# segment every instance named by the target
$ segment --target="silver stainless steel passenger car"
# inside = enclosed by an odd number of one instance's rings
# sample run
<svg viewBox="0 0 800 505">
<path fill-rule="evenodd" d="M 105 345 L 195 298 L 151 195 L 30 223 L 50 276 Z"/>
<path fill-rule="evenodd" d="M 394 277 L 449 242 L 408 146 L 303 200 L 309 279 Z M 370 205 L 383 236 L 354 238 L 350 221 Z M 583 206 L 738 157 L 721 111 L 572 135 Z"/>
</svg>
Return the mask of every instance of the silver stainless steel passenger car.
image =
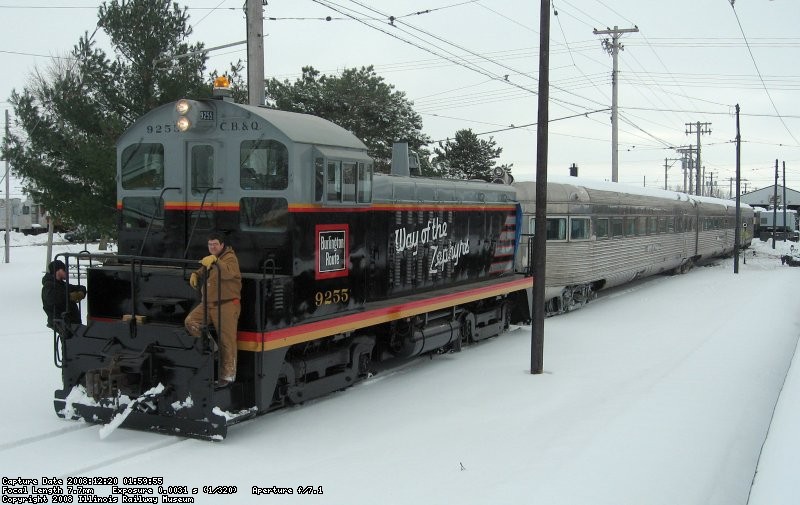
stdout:
<svg viewBox="0 0 800 505">
<path fill-rule="evenodd" d="M 735 202 L 674 192 L 629 186 L 612 183 L 571 178 L 549 180 L 547 191 L 546 312 L 550 315 L 568 311 L 587 303 L 601 289 L 620 285 L 633 280 L 660 273 L 683 273 L 696 264 L 734 252 Z M 518 271 L 527 271 L 530 267 L 530 246 L 535 227 L 535 182 L 519 182 L 514 184 L 522 212 L 520 251 L 516 259 Z M 742 204 L 742 222 L 752 222 L 753 211 L 750 206 Z M 743 246 L 749 245 L 753 232 L 744 226 L 741 242 Z"/>
</svg>

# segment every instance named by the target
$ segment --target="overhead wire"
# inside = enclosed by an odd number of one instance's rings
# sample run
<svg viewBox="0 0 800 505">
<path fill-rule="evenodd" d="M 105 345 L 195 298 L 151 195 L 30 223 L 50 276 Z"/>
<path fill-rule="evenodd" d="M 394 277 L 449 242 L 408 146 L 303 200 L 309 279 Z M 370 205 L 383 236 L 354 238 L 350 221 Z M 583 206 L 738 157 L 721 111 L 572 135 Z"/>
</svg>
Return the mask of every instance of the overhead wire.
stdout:
<svg viewBox="0 0 800 505">
<path fill-rule="evenodd" d="M 519 129 L 524 129 L 532 126 L 536 126 L 539 122 L 534 122 L 517 126 L 513 125 L 494 130 L 477 133 L 475 135 L 479 136 Z M 583 116 L 589 117 L 588 115 L 611 110 L 609 109 L 600 109 L 592 111 L 588 111 L 577 114 L 551 119 L 548 120 L 548 123 L 551 123 Z M 428 144 L 443 142 L 449 140 L 448 138 L 429 142 Z"/>
<path fill-rule="evenodd" d="M 604 24 L 567 0 L 560 0 L 560 3 L 566 4 L 570 8 L 574 10 L 574 11 L 595 22 L 594 26 L 573 13 L 570 13 L 569 8 L 565 11 L 562 9 L 567 15 L 579 22 L 591 28 L 598 25 L 603 26 Z M 627 123 L 644 133 L 644 129 L 634 123 L 628 118 Z M 632 132 L 627 132 L 624 129 L 621 131 L 638 136 L 638 135 Z M 610 100 L 605 92 L 601 94 Z M 596 63 L 598 61 L 593 59 Z"/>
<path fill-rule="evenodd" d="M 447 9 L 464 5 L 478 2 L 478 0 L 467 0 L 461 2 L 444 6 L 433 8 L 426 9 L 421 11 L 414 12 L 396 17 L 393 19 L 397 19 L 418 15 L 428 14 L 437 11 Z"/>
<path fill-rule="evenodd" d="M 503 77 L 492 73 L 476 65 L 472 64 L 461 57 L 452 53 L 444 54 L 435 51 L 429 47 L 426 47 L 420 43 L 398 36 L 381 27 L 371 24 L 365 19 L 358 19 L 353 15 L 341 9 L 354 10 L 334 3 L 329 0 L 312 0 L 313 2 L 331 9 L 341 14 L 351 18 L 373 29 L 383 33 L 412 46 L 458 65 L 483 75 L 494 80 L 505 80 Z M 529 92 L 534 91 L 507 80 L 511 85 Z M 368 21 L 383 23 L 382 19 L 373 18 Z"/>
<path fill-rule="evenodd" d="M 770 92 L 763 80 L 762 74 L 759 68 L 740 20 L 737 12 L 734 6 L 734 1 L 730 0 L 730 4 L 742 36 L 747 46 L 748 52 L 761 82 L 764 90 L 776 114 L 789 135 L 796 143 L 800 144 L 800 143 L 791 131 L 785 121 L 783 117 L 778 110 Z"/>
<path fill-rule="evenodd" d="M 485 69 L 476 64 L 462 65 L 471 70 L 479 72 L 496 80 L 521 89 L 526 91 L 532 94 L 536 94 L 536 91 L 516 83 L 508 78 L 510 74 L 501 76 Z M 436 35 L 413 26 L 405 22 L 400 23 L 435 39 L 469 53 L 479 58 L 485 59 L 491 63 L 498 64 L 484 56 L 474 52 L 459 45 L 446 40 Z M 453 58 L 445 58 L 450 61 L 459 64 L 457 60 L 465 61 L 463 57 L 441 47 L 424 40 L 410 33 L 406 30 L 400 30 L 408 35 L 449 54 Z M 562 99 L 551 97 L 553 101 L 569 109 L 567 106 L 576 107 L 579 109 L 586 109 L 587 107 L 583 105 L 573 103 Z M 351 0 L 349 1 L 388 19 L 392 17 L 384 13 L 362 3 L 357 0 Z M 554 88 L 581 99 L 586 100 L 596 105 L 604 105 L 587 97 L 576 94 L 556 86 Z M 434 52 L 428 48 L 423 47 L 418 44 L 399 37 L 394 37 L 441 57 L 442 55 Z M 504 65 L 499 65 L 518 74 L 538 80 L 533 76 Z M 324 5 L 323 0 L 311 0 L 317 3 Z M 372 28 L 388 33 L 384 30 L 368 24 Z M 343 14 L 348 15 L 349 14 L 338 11 Z M 382 21 L 376 18 L 375 21 Z M 398 25 L 391 23 L 395 27 Z"/>
</svg>

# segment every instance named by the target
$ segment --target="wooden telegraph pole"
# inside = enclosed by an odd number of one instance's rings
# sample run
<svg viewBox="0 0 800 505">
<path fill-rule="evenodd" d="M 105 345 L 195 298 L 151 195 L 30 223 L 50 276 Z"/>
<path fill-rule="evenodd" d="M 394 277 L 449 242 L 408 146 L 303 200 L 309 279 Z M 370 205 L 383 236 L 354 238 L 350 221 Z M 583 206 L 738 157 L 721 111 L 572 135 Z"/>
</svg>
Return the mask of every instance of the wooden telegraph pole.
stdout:
<svg viewBox="0 0 800 505">
<path fill-rule="evenodd" d="M 613 62 L 612 77 L 612 178 L 612 182 L 618 182 L 618 72 L 618 55 L 623 46 L 620 42 L 622 35 L 626 33 L 634 33 L 639 31 L 637 27 L 629 29 L 621 29 L 615 26 L 613 30 L 609 28 L 605 30 L 593 30 L 593 34 L 598 35 L 612 35 L 611 42 L 607 39 L 603 39 L 603 47 L 612 57 Z"/>
<path fill-rule="evenodd" d="M 547 166 L 548 156 L 549 85 L 549 45 L 550 23 L 550 0 L 540 0 L 540 40 L 538 96 L 536 189 L 534 250 L 533 259 L 533 287 L 531 351 L 531 374 L 542 374 L 543 368 L 545 287 L 546 243 Z"/>
<path fill-rule="evenodd" d="M 263 26 L 263 7 L 262 0 L 247 0 L 246 6 L 247 22 L 247 56 L 248 78 L 248 101 L 249 105 L 258 106 L 265 103 L 264 67 Z"/>
<path fill-rule="evenodd" d="M 739 118 L 739 104 L 736 104 L 736 165 L 736 219 L 734 253 L 734 273 L 738 275 L 739 265 L 739 252 L 741 241 L 741 204 L 740 200 L 741 194 L 741 180 L 740 176 L 741 170 L 741 140 Z"/>
</svg>

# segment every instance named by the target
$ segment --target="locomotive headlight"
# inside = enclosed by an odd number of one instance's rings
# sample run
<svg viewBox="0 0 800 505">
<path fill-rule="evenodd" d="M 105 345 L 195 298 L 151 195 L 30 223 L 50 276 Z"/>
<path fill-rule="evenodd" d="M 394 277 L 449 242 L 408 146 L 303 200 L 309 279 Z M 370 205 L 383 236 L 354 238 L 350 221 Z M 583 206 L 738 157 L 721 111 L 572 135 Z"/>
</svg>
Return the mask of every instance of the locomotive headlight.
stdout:
<svg viewBox="0 0 800 505">
<path fill-rule="evenodd" d="M 176 104 L 176 112 L 181 115 L 184 115 L 189 111 L 190 107 L 190 103 L 189 101 L 185 99 L 180 99 Z"/>
<path fill-rule="evenodd" d="M 182 116 L 176 121 L 176 125 L 179 131 L 184 132 L 186 132 L 191 127 L 191 123 L 189 119 L 185 116 Z"/>
</svg>

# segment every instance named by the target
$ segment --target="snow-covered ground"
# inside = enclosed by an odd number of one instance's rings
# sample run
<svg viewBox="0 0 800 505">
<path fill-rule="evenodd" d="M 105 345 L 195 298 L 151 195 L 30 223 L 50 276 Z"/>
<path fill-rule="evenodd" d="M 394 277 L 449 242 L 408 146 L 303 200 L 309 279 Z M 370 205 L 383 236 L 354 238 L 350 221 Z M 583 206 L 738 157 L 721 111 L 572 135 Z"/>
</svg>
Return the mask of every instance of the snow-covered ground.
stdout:
<svg viewBox="0 0 800 505">
<path fill-rule="evenodd" d="M 348 390 L 232 427 L 225 442 L 214 443 L 119 429 L 101 441 L 100 427 L 56 418 L 51 397 L 61 378 L 53 363 L 53 343 L 39 302 L 40 280 L 47 260 L 42 238 L 13 235 L 10 264 L 0 263 L 0 340 L 6 353 L 0 369 L 2 416 L 0 435 L 0 477 L 28 478 L 86 476 L 159 477 L 167 485 L 196 487 L 195 503 L 457 504 L 694 505 L 784 505 L 800 500 L 800 363 L 788 373 L 800 333 L 798 298 L 800 269 L 781 265 L 779 256 L 790 244 L 755 243 L 736 276 L 730 259 L 676 277 L 661 276 L 614 291 L 576 312 L 545 320 L 544 375 L 530 375 L 530 327 L 523 327 L 458 353 L 419 359 L 398 370 L 376 376 Z M 253 488 L 293 488 L 293 496 L 253 495 Z M 236 485 L 235 495 L 210 495 L 202 486 Z M 297 495 L 299 485 L 323 490 L 323 495 Z M 62 244 L 55 251 L 80 251 L 84 246 Z M 98 496 L 111 494 L 110 486 L 94 486 Z"/>
</svg>

